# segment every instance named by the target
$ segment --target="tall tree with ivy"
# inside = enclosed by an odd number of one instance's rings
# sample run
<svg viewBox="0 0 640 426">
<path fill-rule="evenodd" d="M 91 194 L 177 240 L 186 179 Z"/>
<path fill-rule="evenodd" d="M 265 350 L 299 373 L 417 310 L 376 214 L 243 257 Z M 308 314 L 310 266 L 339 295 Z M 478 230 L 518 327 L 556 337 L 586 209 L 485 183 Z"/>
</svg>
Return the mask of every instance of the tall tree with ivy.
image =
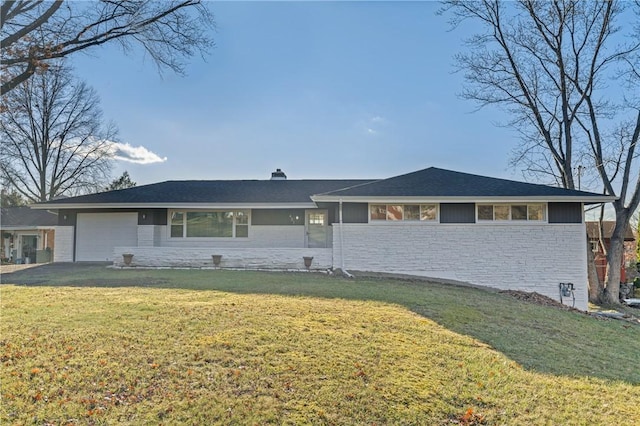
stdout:
<svg viewBox="0 0 640 426">
<path fill-rule="evenodd" d="M 640 271 L 640 216 L 638 220 L 638 225 L 636 234 L 637 246 L 636 255 L 636 259 L 638 270 L 639 273 Z"/>
<path fill-rule="evenodd" d="M 640 174 L 638 141 L 640 136 L 640 3 L 611 0 L 576 1 L 566 0 L 541 1 L 523 0 L 505 2 L 497 0 L 445 0 L 442 12 L 449 15 L 453 27 L 472 22 L 478 32 L 467 40 L 467 49 L 456 56 L 456 62 L 465 79 L 462 96 L 482 107 L 494 106 L 505 110 L 506 124 L 520 134 L 521 145 L 515 151 L 513 160 L 530 178 L 577 190 L 578 173 L 585 172 L 582 183 L 591 182 L 591 189 L 616 198 L 612 203 L 616 221 L 607 255 L 607 271 L 604 286 L 589 293 L 598 297 L 593 301 L 619 305 L 620 267 L 623 259 L 625 231 L 640 202 Z"/>
</svg>

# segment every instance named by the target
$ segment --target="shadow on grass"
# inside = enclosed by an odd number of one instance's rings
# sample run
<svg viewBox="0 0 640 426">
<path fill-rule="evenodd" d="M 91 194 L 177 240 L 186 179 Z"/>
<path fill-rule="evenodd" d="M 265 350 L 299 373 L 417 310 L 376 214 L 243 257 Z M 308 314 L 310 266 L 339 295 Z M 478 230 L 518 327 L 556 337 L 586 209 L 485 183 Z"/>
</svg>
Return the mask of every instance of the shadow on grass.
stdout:
<svg viewBox="0 0 640 426">
<path fill-rule="evenodd" d="M 497 292 L 468 287 L 417 280 L 377 279 L 360 279 L 351 280 L 310 273 L 278 273 L 214 270 L 116 270 L 107 268 L 103 264 L 50 264 L 2 275 L 2 283 L 23 285 L 98 287 L 139 287 L 169 289 L 210 290 L 247 294 L 272 294 L 288 296 L 333 298 L 385 302 L 401 305 L 457 333 L 468 335 L 493 347 L 527 369 L 540 373 L 571 376 L 585 376 L 640 385 L 640 371 L 637 367 L 640 360 L 640 327 L 613 320 L 599 320 L 583 313 L 567 311 L 519 301 Z"/>
</svg>

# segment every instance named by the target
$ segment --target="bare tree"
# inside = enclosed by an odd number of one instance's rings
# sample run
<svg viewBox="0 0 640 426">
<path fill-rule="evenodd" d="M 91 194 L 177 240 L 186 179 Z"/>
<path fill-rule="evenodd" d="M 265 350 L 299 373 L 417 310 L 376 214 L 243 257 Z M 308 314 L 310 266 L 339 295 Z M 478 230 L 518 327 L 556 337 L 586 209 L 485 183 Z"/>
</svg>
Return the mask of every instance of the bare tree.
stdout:
<svg viewBox="0 0 640 426">
<path fill-rule="evenodd" d="M 115 135 L 115 128 L 111 125 L 104 126 L 98 97 L 94 90 L 81 81 L 74 79 L 69 68 L 61 62 L 52 65 L 44 72 L 39 72 L 2 98 L 0 118 L 0 177 L 7 186 L 13 188 L 30 201 L 46 201 L 62 195 L 69 195 L 94 191 L 105 186 L 109 175 L 109 167 L 112 153 L 111 142 Z"/>
<path fill-rule="evenodd" d="M 5 94 L 30 77 L 38 70 L 45 68 L 51 59 L 61 58 L 76 52 L 112 42 L 119 42 L 125 51 L 136 44 L 142 47 L 161 69 L 168 68 L 179 73 L 184 71 L 184 59 L 199 53 L 204 54 L 214 45 L 207 31 L 213 27 L 213 17 L 206 5 L 199 0 L 165 0 L 161 1 L 145 0 L 55 1 L 31 0 L 3 1 L 0 7 L 0 60 L 2 75 L 1 93 Z"/>
<path fill-rule="evenodd" d="M 457 55 L 456 61 L 465 78 L 464 98 L 477 102 L 480 107 L 494 105 L 503 108 L 511 119 L 506 124 L 521 134 L 521 146 L 515 153 L 514 163 L 524 166 L 525 171 L 569 189 L 576 189 L 576 167 L 586 165 L 585 170 L 592 171 L 591 178 L 605 194 L 618 197 L 613 203 L 616 216 L 616 222 L 607 256 L 609 265 L 604 289 L 600 294 L 601 302 L 618 303 L 620 268 L 624 247 L 624 231 L 640 201 L 640 179 L 637 148 L 640 130 L 640 29 L 637 23 L 640 4 L 614 1 L 578 1 L 564 0 L 544 1 L 522 0 L 504 3 L 497 0 L 468 1 L 448 0 L 440 12 L 449 14 L 454 27 L 468 20 L 480 25 L 481 32 L 468 39 L 468 51 Z M 629 19 L 635 13 L 636 19 Z"/>
</svg>

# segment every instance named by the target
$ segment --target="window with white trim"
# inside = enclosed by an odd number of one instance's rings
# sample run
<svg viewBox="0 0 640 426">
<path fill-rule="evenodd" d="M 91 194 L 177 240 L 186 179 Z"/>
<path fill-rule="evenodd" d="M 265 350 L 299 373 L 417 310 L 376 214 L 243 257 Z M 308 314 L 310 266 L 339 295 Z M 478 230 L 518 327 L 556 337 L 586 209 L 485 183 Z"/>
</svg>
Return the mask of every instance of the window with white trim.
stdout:
<svg viewBox="0 0 640 426">
<path fill-rule="evenodd" d="M 325 225 L 325 213 L 323 212 L 321 213 L 309 213 L 308 216 L 308 224 L 311 225 Z"/>
<path fill-rule="evenodd" d="M 199 210 L 197 211 L 170 211 L 170 238 L 244 238 L 248 237 L 249 211 L 210 210 L 210 211 Z"/>
<path fill-rule="evenodd" d="M 477 217 L 478 221 L 546 221 L 547 217 L 546 212 L 546 204 L 542 203 L 529 203 L 525 204 L 477 204 Z"/>
<path fill-rule="evenodd" d="M 436 221 L 438 216 L 438 211 L 437 204 L 370 204 L 370 221 Z"/>
</svg>

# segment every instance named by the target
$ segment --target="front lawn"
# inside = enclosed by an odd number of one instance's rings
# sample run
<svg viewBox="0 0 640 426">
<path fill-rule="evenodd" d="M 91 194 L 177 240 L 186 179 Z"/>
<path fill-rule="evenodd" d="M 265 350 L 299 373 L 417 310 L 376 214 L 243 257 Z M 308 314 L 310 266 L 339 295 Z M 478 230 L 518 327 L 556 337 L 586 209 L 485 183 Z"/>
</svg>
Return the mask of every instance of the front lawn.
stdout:
<svg viewBox="0 0 640 426">
<path fill-rule="evenodd" d="M 119 271 L 97 266 L 80 266 L 68 270 L 54 265 L 3 276 L 0 339 L 2 397 L 0 424 L 483 424 L 637 424 L 640 401 L 640 327 L 621 322 L 597 320 L 587 315 L 524 303 L 498 293 L 441 284 L 387 280 L 346 280 L 311 274 L 284 274 L 220 271 Z"/>
</svg>

